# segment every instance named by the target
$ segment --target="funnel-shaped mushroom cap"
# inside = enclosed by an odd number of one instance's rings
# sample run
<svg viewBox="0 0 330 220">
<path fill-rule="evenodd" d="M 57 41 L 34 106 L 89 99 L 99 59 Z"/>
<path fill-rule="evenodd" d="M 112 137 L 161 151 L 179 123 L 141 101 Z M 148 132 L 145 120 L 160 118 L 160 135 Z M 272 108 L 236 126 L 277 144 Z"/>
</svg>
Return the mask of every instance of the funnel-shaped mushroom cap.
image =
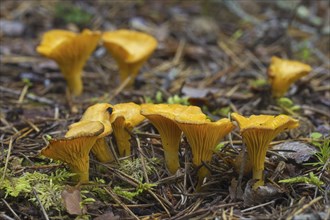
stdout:
<svg viewBox="0 0 330 220">
<path fill-rule="evenodd" d="M 291 84 L 295 82 L 295 81 L 308 74 L 312 69 L 310 65 L 305 64 L 298 61 L 287 60 L 281 59 L 277 57 L 272 57 L 271 59 L 271 63 L 268 70 L 269 79 L 271 84 L 272 89 L 272 93 L 274 97 L 280 97 L 284 95 L 287 91 Z"/>
<path fill-rule="evenodd" d="M 122 83 L 127 77 L 131 76 L 130 84 L 133 82 L 139 70 L 145 62 L 150 56 L 157 47 L 157 40 L 153 37 L 147 34 L 140 32 L 129 30 L 119 30 L 113 31 L 105 32 L 102 37 L 104 45 L 107 49 L 112 55 L 116 61 L 119 67 L 120 71 L 120 79 Z"/>
<path fill-rule="evenodd" d="M 77 34 L 69 31 L 61 30 L 53 30 L 46 32 L 43 36 L 41 44 L 36 48 L 37 52 L 46 57 L 55 61 L 58 65 L 68 84 L 70 91 L 75 95 L 81 95 L 83 88 L 83 86 L 81 78 L 82 70 L 88 58 L 97 45 L 101 35 L 99 32 L 92 32 L 89 30 L 84 30 L 81 34 Z"/>
<path fill-rule="evenodd" d="M 104 127 L 104 132 L 98 136 L 100 137 L 104 137 L 112 133 L 112 129 L 110 121 L 110 116 L 113 110 L 113 106 L 111 104 L 105 103 L 97 103 L 87 108 L 79 122 L 70 125 L 69 128 L 71 131 L 71 128 L 78 126 L 83 122 L 98 121 L 102 123 Z"/>
<path fill-rule="evenodd" d="M 130 144 L 129 139 L 130 141 L 130 135 L 129 131 L 130 131 L 136 126 L 142 122 L 146 118 L 140 114 L 141 107 L 133 102 L 129 103 L 122 103 L 114 105 L 113 112 L 111 115 L 110 120 L 113 130 L 114 136 L 115 136 L 120 156 L 129 156 L 131 153 Z"/>
<path fill-rule="evenodd" d="M 299 126 L 299 122 L 291 117 L 284 115 L 273 116 L 269 115 L 253 115 L 247 118 L 236 113 L 232 113 L 231 115 L 233 119 L 237 122 L 240 128 L 240 132 L 242 136 L 243 141 L 246 145 L 247 151 L 253 167 L 253 178 L 259 180 L 255 186 L 255 188 L 263 184 L 262 173 L 264 169 L 264 163 L 268 146 L 273 139 L 281 132 L 287 129 L 295 128 Z"/>
<path fill-rule="evenodd" d="M 60 160 L 68 164 L 72 172 L 76 173 L 78 176 L 77 180 L 84 183 L 89 181 L 89 153 L 92 147 L 97 139 L 97 136 L 103 132 L 103 125 L 99 122 L 94 122 L 93 125 L 88 126 L 89 129 L 87 133 L 86 130 L 81 130 L 78 132 L 76 132 L 76 135 L 69 138 L 59 139 L 55 139 L 51 140 L 47 146 L 41 150 L 41 154 L 45 156 L 56 160 Z"/>
<path fill-rule="evenodd" d="M 179 145 L 182 131 L 175 122 L 174 119 L 175 117 L 188 108 L 188 106 L 177 104 L 142 104 L 141 107 L 141 114 L 151 121 L 151 123 L 155 126 L 159 133 L 161 137 L 162 144 L 164 149 L 164 155 L 167 167 L 172 174 L 174 174 L 180 166 L 179 161 L 178 153 L 179 149 Z M 191 106 L 190 108 L 191 110 L 202 114 L 200 108 Z"/>
<path fill-rule="evenodd" d="M 222 119 L 215 122 L 211 122 L 204 114 L 189 114 L 188 109 L 175 118 L 176 122 L 187 138 L 191 148 L 193 156 L 193 164 L 196 166 L 200 166 L 204 162 L 209 162 L 211 159 L 215 148 L 222 138 L 230 132 L 231 132 L 234 127 L 233 123 L 228 119 Z M 204 166 L 199 170 L 198 175 L 199 176 L 198 189 L 202 184 L 204 177 L 208 176 L 208 171 Z"/>
<path fill-rule="evenodd" d="M 98 139 L 92 149 L 92 152 L 100 162 L 109 162 L 113 160 L 113 156 L 106 142 L 105 137 L 106 136 L 112 133 L 112 129 L 110 121 L 110 116 L 114 107 L 110 104 L 106 103 L 98 103 L 87 108 L 79 122 L 74 123 L 69 126 L 69 130 L 66 134 L 65 137 L 75 136 L 77 132 L 83 130 L 87 132 L 89 131 L 89 125 L 91 125 L 95 122 L 101 122 L 104 127 L 104 131 L 98 135 Z"/>
</svg>

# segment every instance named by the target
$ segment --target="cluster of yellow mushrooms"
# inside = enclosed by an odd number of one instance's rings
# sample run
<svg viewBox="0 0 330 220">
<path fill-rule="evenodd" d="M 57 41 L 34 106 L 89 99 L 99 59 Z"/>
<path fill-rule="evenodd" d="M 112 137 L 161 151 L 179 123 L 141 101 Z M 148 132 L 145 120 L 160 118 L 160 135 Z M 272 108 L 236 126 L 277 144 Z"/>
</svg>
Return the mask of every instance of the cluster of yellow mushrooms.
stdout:
<svg viewBox="0 0 330 220">
<path fill-rule="evenodd" d="M 78 174 L 78 181 L 83 182 L 88 182 L 89 178 L 89 155 L 90 151 L 94 154 L 97 159 L 102 162 L 111 162 L 113 159 L 113 153 L 108 146 L 105 137 L 113 133 L 116 139 L 118 152 L 121 157 L 130 155 L 131 151 L 130 138 L 132 129 L 146 119 L 150 121 L 158 131 L 160 135 L 164 152 L 165 163 L 170 173 L 174 174 L 180 167 L 179 158 L 180 144 L 183 132 L 189 143 L 193 157 L 191 162 L 197 167 L 201 167 L 198 171 L 198 187 L 200 187 L 204 178 L 210 174 L 205 166 L 201 166 L 203 162 L 210 162 L 216 146 L 229 133 L 235 128 L 235 124 L 226 118 L 211 122 L 198 106 L 188 106 L 177 104 L 144 104 L 138 105 L 132 102 L 113 105 L 106 103 L 100 103 L 89 107 L 85 112 L 80 121 L 69 126 L 69 129 L 63 139 L 52 139 L 48 146 L 42 149 L 41 154 L 48 157 L 65 162 L 68 164 L 73 172 Z M 263 185 L 263 177 L 264 163 L 268 146 L 273 139 L 281 132 L 287 129 L 295 128 L 299 125 L 298 121 L 288 116 L 284 115 L 273 116 L 267 115 L 253 115 L 248 118 L 242 116 L 237 113 L 232 113 L 232 118 L 237 122 L 251 162 L 253 174 L 253 178 L 258 181 L 255 186 Z"/>
<path fill-rule="evenodd" d="M 44 34 L 41 43 L 37 48 L 37 52 L 46 57 L 55 61 L 58 65 L 67 82 L 69 89 L 73 95 L 79 95 L 83 92 L 82 71 L 87 60 L 93 51 L 100 42 L 104 45 L 118 64 L 120 79 L 122 83 L 127 79 L 127 85 L 131 85 L 142 66 L 151 55 L 157 46 L 157 40 L 152 36 L 141 32 L 123 29 L 123 30 L 110 31 L 102 33 L 98 31 L 85 30 L 79 34 L 70 31 L 62 30 L 52 30 Z M 272 93 L 274 97 L 280 97 L 284 95 L 293 82 L 306 75 L 312 70 L 309 65 L 296 61 L 281 59 L 277 57 L 272 57 L 268 73 L 270 83 L 272 87 Z"/>
<path fill-rule="evenodd" d="M 83 115 L 80 121 L 69 126 L 69 129 L 64 138 L 51 140 L 48 146 L 41 150 L 41 154 L 54 159 L 63 161 L 69 165 L 72 171 L 76 173 L 80 182 L 89 182 L 89 156 L 90 150 L 100 162 L 109 162 L 113 160 L 113 154 L 107 144 L 105 137 L 113 133 L 116 139 L 119 156 L 127 156 L 131 154 L 130 138 L 132 129 L 147 118 L 158 131 L 161 137 L 166 166 L 170 173 L 175 173 L 180 167 L 178 154 L 180 150 L 180 144 L 183 133 L 189 142 L 193 157 L 192 162 L 197 167 L 201 167 L 198 172 L 198 187 L 202 185 L 203 179 L 210 174 L 205 166 L 201 166 L 203 162 L 209 162 L 216 146 L 223 138 L 235 128 L 234 123 L 227 118 L 214 122 L 210 121 L 200 108 L 195 106 L 186 106 L 175 104 L 146 104 L 138 105 L 134 103 L 122 103 L 115 105 L 100 103 L 89 107 Z M 63 30 L 53 30 L 44 34 L 41 44 L 37 47 L 37 51 L 48 58 L 53 59 L 58 65 L 67 82 L 69 88 L 73 95 L 81 95 L 83 88 L 81 74 L 86 61 L 100 41 L 104 45 L 118 64 L 121 82 L 127 81 L 127 85 L 133 82 L 141 67 L 157 47 L 157 42 L 155 38 L 147 34 L 129 30 L 119 30 L 102 33 L 95 31 L 85 30 L 79 34 Z M 286 115 L 273 116 L 269 115 L 253 115 L 247 118 L 233 112 L 231 116 L 237 123 L 251 162 L 253 174 L 253 179 L 257 180 L 254 188 L 264 184 L 263 177 L 264 163 L 268 146 L 273 139 L 281 132 L 287 129 L 295 128 L 299 125 L 298 121 Z M 272 87 L 272 93 L 274 97 L 280 97 L 284 95 L 292 83 L 312 71 L 310 66 L 299 62 L 272 57 L 270 66 L 268 70 L 269 80 Z"/>
</svg>

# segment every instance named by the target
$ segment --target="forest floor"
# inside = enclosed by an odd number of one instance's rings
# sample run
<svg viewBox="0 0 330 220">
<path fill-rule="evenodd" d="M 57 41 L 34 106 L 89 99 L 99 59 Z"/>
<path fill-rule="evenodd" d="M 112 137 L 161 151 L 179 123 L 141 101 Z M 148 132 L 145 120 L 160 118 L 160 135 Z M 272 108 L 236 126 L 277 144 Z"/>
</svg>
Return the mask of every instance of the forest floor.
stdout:
<svg viewBox="0 0 330 220">
<path fill-rule="evenodd" d="M 218 219 L 329 219 L 330 159 L 330 110 L 330 12 L 329 1 L 249 1 L 154 1 L 150 0 L 132 1 L 20 1 L 2 0 L 0 6 L 0 166 L 0 219 Z M 40 155 L 40 150 L 47 145 L 47 137 L 58 138 L 63 137 L 69 125 L 79 120 L 87 107 L 100 102 L 105 102 L 113 104 L 128 102 L 176 103 L 198 105 L 213 120 L 227 117 L 233 111 L 246 116 L 262 114 L 274 115 L 287 114 L 299 120 L 301 126 L 278 136 L 271 144 L 265 164 L 265 183 L 277 193 L 256 195 L 248 189 L 249 174 L 245 176 L 233 168 L 232 163 L 243 146 L 238 128 L 221 143 L 214 154 L 212 162 L 206 165 L 211 172 L 200 192 L 195 192 L 196 170 L 192 165 L 187 143 L 185 139 L 181 143 L 181 169 L 174 175 L 170 175 L 164 165 L 162 148 L 159 134 L 147 120 L 133 130 L 131 141 L 133 152 L 132 156 L 112 163 L 104 164 L 90 158 L 90 184 L 75 186 L 70 180 L 70 174 L 65 165 Z M 85 65 L 83 74 L 84 90 L 81 96 L 72 98 L 66 91 L 66 83 L 55 62 L 39 55 L 35 49 L 40 42 L 43 33 L 52 29 L 62 29 L 80 31 L 86 28 L 103 31 L 127 28 L 149 33 L 158 39 L 158 47 L 142 68 L 133 88 L 119 89 L 117 64 L 100 44 Z M 272 98 L 268 81 L 267 70 L 272 56 L 295 60 L 311 65 L 313 70 L 308 75 L 294 83 L 281 101 Z M 115 146 L 114 138 L 110 135 L 107 139 L 111 146 Z M 286 184 L 278 181 L 295 177 Z"/>
</svg>

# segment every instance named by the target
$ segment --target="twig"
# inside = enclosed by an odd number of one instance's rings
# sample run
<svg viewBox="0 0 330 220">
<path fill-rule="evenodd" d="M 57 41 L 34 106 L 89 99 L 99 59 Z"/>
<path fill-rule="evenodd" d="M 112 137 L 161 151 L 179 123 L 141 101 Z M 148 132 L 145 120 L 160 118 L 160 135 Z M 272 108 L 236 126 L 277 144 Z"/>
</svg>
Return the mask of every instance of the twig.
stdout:
<svg viewBox="0 0 330 220">
<path fill-rule="evenodd" d="M 116 89 L 113 93 L 109 98 L 108 102 L 109 102 L 121 92 L 128 84 L 132 78 L 131 76 L 128 76 Z"/>
<path fill-rule="evenodd" d="M 11 207 L 5 200 L 6 199 L 2 199 L 2 200 L 4 203 L 14 216 L 14 217 L 16 220 L 20 220 L 21 219 Z"/>
<path fill-rule="evenodd" d="M 5 214 L 6 213 L 0 212 L 0 219 L 7 220 L 14 220 L 14 219 Z"/>
<path fill-rule="evenodd" d="M 40 200 L 36 191 L 34 187 L 32 187 L 32 190 L 41 208 L 41 210 L 46 220 L 49 220 L 49 218 L 43 205 Z"/>
<path fill-rule="evenodd" d="M 180 60 L 182 56 L 183 52 L 186 42 L 184 39 L 181 39 L 179 42 L 179 44 L 174 57 L 172 61 L 172 62 L 174 65 L 178 65 L 180 62 Z"/>
<path fill-rule="evenodd" d="M 301 213 L 305 210 L 311 206 L 315 203 L 322 199 L 324 197 L 320 196 L 316 198 L 311 201 L 307 204 L 302 207 L 295 212 L 290 214 L 286 219 L 288 220 L 293 218 L 293 216 L 295 216 Z"/>
<path fill-rule="evenodd" d="M 9 158 L 11 153 L 13 141 L 13 138 L 11 137 L 9 142 L 8 151 L 6 159 L 4 168 L 2 177 L 1 182 L 1 184 L 4 180 L 6 175 L 6 171 L 8 166 Z"/>
<path fill-rule="evenodd" d="M 275 202 L 275 200 L 272 200 L 272 201 L 265 203 L 254 206 L 240 211 L 242 212 L 242 213 L 250 211 L 264 206 L 271 204 Z"/>
<path fill-rule="evenodd" d="M 54 106 L 55 103 L 51 100 L 46 98 L 37 96 L 31 93 L 27 93 L 26 96 L 26 98 L 30 99 L 30 100 L 38 102 L 49 105 Z M 19 96 L 20 96 L 21 92 L 11 89 L 1 86 L 0 87 L 0 92 L 5 92 Z"/>
<path fill-rule="evenodd" d="M 119 198 L 111 189 L 108 189 L 105 187 L 102 188 L 110 195 L 113 200 L 125 210 L 135 219 L 139 220 L 138 216 L 137 216 L 122 202 Z"/>
<path fill-rule="evenodd" d="M 25 96 L 26 96 L 29 86 L 27 85 L 25 85 L 22 90 L 18 100 L 18 102 L 20 105 L 23 101 Z"/>
<path fill-rule="evenodd" d="M 149 180 L 146 168 L 144 157 L 142 153 L 142 148 L 141 150 L 140 142 L 138 137 L 135 137 L 137 144 L 139 153 L 139 157 L 140 157 L 143 170 L 143 172 L 145 179 L 146 183 L 149 183 Z"/>
</svg>

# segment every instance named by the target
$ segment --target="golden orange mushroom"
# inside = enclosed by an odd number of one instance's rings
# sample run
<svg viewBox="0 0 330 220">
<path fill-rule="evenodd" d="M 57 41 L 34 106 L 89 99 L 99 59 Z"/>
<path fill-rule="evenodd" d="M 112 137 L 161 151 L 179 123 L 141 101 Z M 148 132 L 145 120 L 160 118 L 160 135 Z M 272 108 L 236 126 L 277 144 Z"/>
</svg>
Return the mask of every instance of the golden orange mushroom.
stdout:
<svg viewBox="0 0 330 220">
<path fill-rule="evenodd" d="M 131 136 L 129 132 L 133 130 L 133 128 L 142 122 L 146 118 L 140 114 L 141 106 L 131 102 L 128 103 L 123 103 L 117 104 L 113 106 L 113 111 L 110 117 L 110 121 L 112 126 L 114 135 L 116 140 L 118 150 L 121 157 L 131 155 L 131 146 L 129 141 Z"/>
<path fill-rule="evenodd" d="M 83 68 L 87 60 L 97 45 L 101 36 L 100 32 L 93 32 L 86 29 L 82 33 L 78 34 L 70 31 L 62 30 L 52 30 L 47 32 L 43 35 L 41 44 L 36 48 L 37 52 L 46 57 L 55 61 L 58 65 L 63 75 L 67 82 L 69 89 L 73 94 L 77 96 L 81 94 L 83 90 L 83 85 L 81 77 Z"/>
<path fill-rule="evenodd" d="M 247 118 L 236 113 L 232 113 L 231 115 L 234 120 L 238 123 L 243 141 L 246 146 L 250 161 L 251 161 L 253 174 L 253 179 L 258 181 L 253 186 L 254 190 L 259 186 L 264 185 L 263 174 L 264 168 L 264 164 L 268 147 L 271 141 L 281 132 L 287 129 L 295 128 L 299 126 L 299 122 L 296 120 L 286 115 L 270 116 L 272 115 L 253 115 Z"/>
<path fill-rule="evenodd" d="M 85 183 L 89 181 L 89 153 L 96 141 L 98 136 L 104 131 L 104 127 L 101 122 L 95 122 L 94 122 L 79 126 L 75 132 L 75 135 L 68 138 L 58 139 L 52 139 L 46 147 L 41 150 L 41 154 L 45 156 L 53 159 L 62 161 L 68 164 L 70 169 L 74 173 L 76 173 L 75 180 L 80 182 Z"/>
<path fill-rule="evenodd" d="M 112 129 L 110 121 L 110 116 L 113 110 L 113 105 L 106 103 L 98 103 L 87 108 L 79 122 L 70 125 L 68 131 L 64 137 L 71 137 L 76 135 L 75 133 L 80 130 L 80 126 L 87 127 L 88 123 L 92 123 L 96 121 L 100 122 L 104 125 L 104 130 L 98 137 L 96 141 L 91 150 L 92 152 L 100 162 L 109 162 L 113 160 L 113 156 L 110 150 L 108 145 L 107 145 L 105 137 L 112 133 Z M 88 129 L 85 131 L 88 132 Z"/>
<path fill-rule="evenodd" d="M 141 107 L 141 114 L 151 121 L 158 131 L 161 137 L 162 144 L 164 149 L 164 156 L 166 165 L 170 173 L 174 174 L 180 167 L 179 159 L 178 155 L 179 151 L 179 145 L 181 137 L 182 132 L 174 120 L 175 117 L 188 108 L 188 106 L 177 104 L 142 104 Z M 202 113 L 199 107 L 190 107 L 191 111 Z"/>
<path fill-rule="evenodd" d="M 228 119 L 222 119 L 215 122 L 211 122 L 203 113 L 190 112 L 190 108 L 188 108 L 179 115 L 174 118 L 176 122 L 187 138 L 191 148 L 193 156 L 193 163 L 196 167 L 202 165 L 202 162 L 209 162 L 211 159 L 215 148 L 222 138 L 230 132 L 231 132 L 234 127 L 233 123 Z M 210 171 L 204 166 L 199 169 L 198 174 L 198 181 L 197 190 L 199 190 L 203 182 L 204 178 L 208 176 Z"/>
<path fill-rule="evenodd" d="M 120 81 L 124 82 L 129 76 L 130 78 L 128 85 L 132 85 L 133 82 L 139 71 L 142 66 L 151 55 L 157 46 L 157 40 L 150 35 L 141 32 L 123 29 L 123 30 L 112 31 L 106 32 L 102 35 L 103 44 L 112 55 L 116 61 L 118 65 L 120 73 Z"/>
<path fill-rule="evenodd" d="M 298 61 L 288 60 L 282 59 L 275 56 L 271 58 L 271 63 L 268 69 L 268 73 L 269 79 L 272 89 L 272 93 L 274 97 L 282 97 L 287 91 L 292 83 L 311 72 L 312 69 L 310 65 L 305 64 Z"/>
</svg>

